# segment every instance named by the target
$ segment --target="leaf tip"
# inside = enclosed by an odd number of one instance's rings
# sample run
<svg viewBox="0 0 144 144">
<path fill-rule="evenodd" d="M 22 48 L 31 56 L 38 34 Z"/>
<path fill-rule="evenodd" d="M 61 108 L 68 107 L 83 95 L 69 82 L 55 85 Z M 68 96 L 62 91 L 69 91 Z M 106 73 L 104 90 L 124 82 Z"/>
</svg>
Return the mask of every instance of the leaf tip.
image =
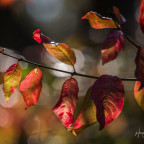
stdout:
<svg viewBox="0 0 144 144">
<path fill-rule="evenodd" d="M 8 104 L 9 100 L 9 97 L 7 96 L 5 96 L 6 101 Z"/>
<path fill-rule="evenodd" d="M 99 131 L 103 130 L 104 126 L 103 127 L 100 123 Z"/>
<path fill-rule="evenodd" d="M 83 19 L 88 19 L 89 14 L 93 12 L 88 12 L 82 17 L 80 18 Z"/>
<path fill-rule="evenodd" d="M 105 65 L 106 63 L 106 62 L 102 60 L 102 65 Z"/>
<path fill-rule="evenodd" d="M 26 104 L 25 106 L 25 110 L 27 110 L 29 106 Z"/>
<path fill-rule="evenodd" d="M 40 29 L 38 29 L 34 31 L 33 34 L 33 38 L 39 43 L 41 43 L 40 35 L 41 33 Z"/>
<path fill-rule="evenodd" d="M 85 16 L 84 16 L 82 17 L 81 18 L 81 19 L 85 19 Z"/>
<path fill-rule="evenodd" d="M 74 131 L 76 130 L 73 130 L 71 131 L 73 135 L 78 136 L 76 132 Z"/>
</svg>

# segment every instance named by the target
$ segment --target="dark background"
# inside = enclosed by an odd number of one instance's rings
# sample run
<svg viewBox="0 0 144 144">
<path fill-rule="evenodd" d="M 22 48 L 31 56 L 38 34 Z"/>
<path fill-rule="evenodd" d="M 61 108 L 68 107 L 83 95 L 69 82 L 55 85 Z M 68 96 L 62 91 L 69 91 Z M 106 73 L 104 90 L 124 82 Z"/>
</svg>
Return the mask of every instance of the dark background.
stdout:
<svg viewBox="0 0 144 144">
<path fill-rule="evenodd" d="M 140 0 L 134 1 L 136 0 L 129 0 L 125 1 L 113 0 L 109 1 L 105 0 L 88 0 L 90 1 L 84 0 L 85 1 L 75 0 L 63 1 L 63 9 L 62 16 L 57 12 L 57 16 L 52 21 L 48 23 L 46 18 L 50 16 L 45 17 L 42 21 L 34 18 L 34 16 L 38 13 L 43 11 L 43 15 L 48 15 L 52 14 L 53 11 L 57 11 L 57 7 L 59 4 L 60 6 L 61 1 L 51 2 L 52 1 L 48 2 L 50 0 L 42 0 L 42 3 L 46 3 L 45 5 L 38 6 L 38 4 L 37 0 L 13 0 L 13 2 L 9 3 L 3 2 L 0 3 L 1 7 L 0 8 L 0 19 L 1 17 L 0 25 L 0 29 L 1 33 L 0 38 L 0 42 L 1 46 L 17 50 L 18 51 L 23 51 L 23 49 L 27 46 L 36 44 L 34 40 L 33 42 L 32 36 L 32 32 L 37 28 L 42 29 L 43 33 L 47 34 L 48 36 L 53 38 L 53 40 L 62 42 L 69 37 L 73 35 L 80 35 L 87 38 L 87 42 L 89 39 L 87 35 L 89 29 L 89 25 L 87 22 L 83 21 L 80 19 L 86 12 L 91 11 L 95 11 L 99 13 L 104 16 L 110 16 L 111 9 L 113 5 L 116 5 L 120 10 L 127 20 L 127 22 L 125 25 L 126 29 L 126 33 L 133 35 L 134 35 L 136 27 L 136 24 L 135 13 L 139 4 L 140 4 Z M 75 14 L 76 24 L 74 28 L 73 27 L 73 32 L 69 30 L 65 31 L 63 27 L 66 25 L 67 29 L 71 29 L 71 24 L 69 27 L 69 23 L 73 23 L 73 15 L 71 19 L 70 17 L 73 13 L 77 13 Z M 49 12 L 48 8 L 50 8 L 49 4 L 53 6 L 51 7 L 56 8 L 56 9 L 51 12 L 52 13 L 47 13 L 45 12 Z M 68 15 L 70 21 L 65 24 L 66 19 L 64 15 L 64 14 L 68 13 L 67 17 Z M 52 29 L 49 33 L 49 28 L 48 28 L 51 23 L 53 24 L 54 22 L 54 26 L 50 26 L 51 30 Z M 32 12 L 28 11 L 27 9 L 31 9 Z M 35 8 L 36 6 L 36 10 L 32 10 L 32 8 Z M 33 16 L 32 16 L 28 13 L 33 13 Z M 62 29 L 58 31 L 54 29 Z M 37 12 L 34 15 L 33 11 Z M 42 9 L 43 7 L 44 6 L 44 10 Z M 59 31 L 61 32 L 59 35 Z M 60 27 L 63 26 L 62 28 Z"/>
</svg>

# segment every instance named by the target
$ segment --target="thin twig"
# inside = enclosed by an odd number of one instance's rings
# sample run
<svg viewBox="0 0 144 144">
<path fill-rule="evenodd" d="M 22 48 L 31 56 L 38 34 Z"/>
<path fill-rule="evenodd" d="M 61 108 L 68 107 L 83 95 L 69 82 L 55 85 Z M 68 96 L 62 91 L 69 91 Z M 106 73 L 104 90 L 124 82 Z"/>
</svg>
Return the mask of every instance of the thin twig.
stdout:
<svg viewBox="0 0 144 144">
<path fill-rule="evenodd" d="M 18 60 L 18 61 L 22 61 L 36 66 L 47 69 L 56 71 L 65 73 L 78 76 L 83 77 L 92 78 L 96 79 L 100 78 L 97 76 L 93 76 L 84 74 L 78 73 L 74 71 L 75 72 L 70 72 L 58 69 L 53 68 L 46 66 L 36 63 L 32 62 L 33 61 L 25 60 L 26 59 L 16 57 L 1 51 L 0 52 L 0 53 L 4 55 Z M 137 79 L 135 78 L 120 78 L 121 80 L 126 81 L 137 81 Z"/>
<path fill-rule="evenodd" d="M 115 14 L 110 14 L 112 15 L 112 19 L 117 27 L 117 29 L 121 31 L 124 37 L 133 45 L 137 48 L 141 47 L 139 46 L 141 45 L 139 45 L 134 42 L 129 38 L 128 39 L 127 35 L 125 35 L 121 28 L 116 21 L 113 15 Z"/>
</svg>

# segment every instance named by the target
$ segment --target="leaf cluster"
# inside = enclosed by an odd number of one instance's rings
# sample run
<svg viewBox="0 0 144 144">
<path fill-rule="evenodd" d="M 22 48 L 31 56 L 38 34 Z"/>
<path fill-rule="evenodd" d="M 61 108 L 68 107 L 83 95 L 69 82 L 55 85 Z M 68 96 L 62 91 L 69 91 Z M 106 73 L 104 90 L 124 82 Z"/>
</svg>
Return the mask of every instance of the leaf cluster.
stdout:
<svg viewBox="0 0 144 144">
<path fill-rule="evenodd" d="M 74 113 L 75 113 L 78 100 L 78 96 L 79 88 L 77 80 L 73 78 L 72 74 L 64 83 L 62 88 L 61 93 L 59 100 L 53 109 L 54 113 L 67 130 L 72 132 L 76 136 L 86 128 L 98 122 L 99 122 L 101 130 L 119 116 L 122 110 L 124 103 L 124 87 L 121 79 L 115 76 L 107 75 L 103 75 L 98 78 L 95 82 L 88 90 L 85 96 L 83 103 L 79 112 L 75 120 L 74 117 Z M 121 29 L 121 25 L 126 22 L 125 18 L 121 15 L 119 9 L 114 6 L 113 9 L 113 15 L 116 17 L 109 18 L 103 17 L 95 12 L 89 12 L 81 19 L 88 19 L 89 22 L 92 28 L 98 29 L 102 29 L 107 28 L 112 29 L 108 35 L 106 41 L 105 41 L 101 50 L 102 58 L 102 63 L 103 65 L 117 58 L 117 57 L 120 52 L 124 47 L 126 38 Z M 25 78 L 21 83 L 22 71 L 19 62 L 10 66 L 5 73 L 4 78 L 3 91 L 5 94 L 6 101 L 8 102 L 9 98 L 15 91 L 20 84 L 19 90 L 23 96 L 24 100 L 26 104 L 25 107 L 26 109 L 33 105 L 37 104 L 42 87 L 42 81 L 43 75 L 41 71 L 38 67 L 31 71 Z M 60 61 L 64 63 L 73 67 L 73 74 L 76 73 L 75 67 L 76 59 L 74 51 L 67 45 L 63 43 L 57 43 L 53 41 L 48 37 L 42 34 L 40 29 L 33 32 L 33 37 L 38 43 L 42 43 L 45 48 L 49 53 Z M 137 50 L 137 55 L 135 60 L 136 64 L 135 77 L 139 80 L 135 82 L 134 92 L 135 98 L 139 106 L 144 110 L 144 53 L 144 49 L 140 45 Z M 143 32 L 144 32 L 144 0 L 142 0 L 139 18 L 139 23 Z M 0 52 L 4 54 L 4 51 L 0 50 Z"/>
</svg>

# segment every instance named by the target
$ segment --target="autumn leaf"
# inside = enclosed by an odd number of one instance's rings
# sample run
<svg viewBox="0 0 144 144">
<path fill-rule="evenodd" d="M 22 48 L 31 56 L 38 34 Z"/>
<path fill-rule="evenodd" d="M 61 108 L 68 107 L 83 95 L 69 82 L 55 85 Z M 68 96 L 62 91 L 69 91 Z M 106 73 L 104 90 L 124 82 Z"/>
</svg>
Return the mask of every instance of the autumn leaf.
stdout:
<svg viewBox="0 0 144 144">
<path fill-rule="evenodd" d="M 25 102 L 26 104 L 25 109 L 26 109 L 31 106 L 34 105 L 36 105 L 38 101 L 39 97 L 42 87 L 42 73 L 39 68 L 35 68 L 37 69 L 32 70 L 25 78 L 22 82 L 20 86 L 19 90 L 22 94 Z"/>
<path fill-rule="evenodd" d="M 125 40 L 123 36 L 121 31 L 115 30 L 116 31 L 111 31 L 108 36 L 105 42 L 104 43 L 104 44 L 101 51 L 102 55 L 102 64 L 108 63 L 109 62 L 115 59 L 124 46 Z"/>
<path fill-rule="evenodd" d="M 144 112 L 144 87 L 141 83 L 140 81 L 136 81 L 135 83 L 134 90 L 134 95 L 136 100 L 138 104 Z"/>
<path fill-rule="evenodd" d="M 67 129 L 67 130 L 71 130 L 72 128 L 71 126 L 74 120 L 74 114 L 76 106 L 76 103 L 78 99 L 78 92 L 79 90 L 77 81 L 73 78 L 69 78 L 71 79 L 66 80 L 64 84 L 63 85 L 60 98 L 59 100 L 53 109 L 54 114 L 56 115 L 61 122 Z"/>
<path fill-rule="evenodd" d="M 97 122 L 96 115 L 96 107 L 94 103 L 91 99 L 90 97 L 91 95 L 91 90 L 92 88 L 90 87 L 87 92 L 82 105 L 81 108 L 81 109 L 74 124 L 74 129 L 73 127 L 72 133 L 77 136 L 78 134 L 88 127 L 92 125 Z"/>
<path fill-rule="evenodd" d="M 72 66 L 74 66 L 75 62 L 76 64 L 76 59 L 74 51 L 69 48 L 68 45 L 60 43 L 61 44 L 47 44 L 43 43 L 44 46 L 48 52 L 62 62 Z"/>
<path fill-rule="evenodd" d="M 92 28 L 98 29 L 111 28 L 117 28 L 116 24 L 115 23 L 111 18 L 103 17 L 95 12 L 89 11 L 91 12 L 89 12 L 84 16 L 80 19 L 88 19 L 90 24 Z"/>
<path fill-rule="evenodd" d="M 50 38 L 49 38 L 42 34 L 40 30 L 39 29 L 33 32 L 33 37 L 37 42 L 42 43 L 43 43 L 44 46 L 49 53 L 62 62 L 67 64 L 73 66 L 74 69 L 74 64 L 76 63 L 76 59 L 74 51 L 69 48 L 68 45 L 61 43 L 59 43 L 51 42 Z"/>
<path fill-rule="evenodd" d="M 122 16 L 119 10 L 116 6 L 113 6 L 113 12 L 115 15 L 120 25 L 126 22 L 126 20 L 123 15 Z"/>
<path fill-rule="evenodd" d="M 140 82 L 144 84 L 144 67 L 143 69 L 144 65 L 144 48 L 140 47 L 139 46 L 137 53 L 137 55 L 135 61 L 136 65 L 135 76 Z"/>
<path fill-rule="evenodd" d="M 96 114 L 98 122 L 100 123 L 100 130 L 104 128 L 107 125 L 113 121 L 114 119 L 118 117 L 122 110 L 124 103 L 124 87 L 121 80 L 118 77 L 114 76 L 104 75 L 100 77 L 99 77 L 94 84 L 92 88 L 92 92 L 91 97 L 95 104 L 97 109 L 97 114 Z"/>
<path fill-rule="evenodd" d="M 9 97 L 14 93 L 16 89 L 19 85 L 22 75 L 21 66 L 17 63 L 12 65 L 7 69 L 6 73 L 5 71 L 4 80 L 3 91 L 5 95 L 5 97 L 7 102 L 9 101 Z"/>
<path fill-rule="evenodd" d="M 142 0 L 140 8 L 139 21 L 140 26 L 143 33 L 144 33 L 144 0 Z"/>
<path fill-rule="evenodd" d="M 48 37 L 42 34 L 40 29 L 38 29 L 34 31 L 33 34 L 33 38 L 39 43 L 50 43 L 51 41 L 52 40 Z"/>
</svg>

